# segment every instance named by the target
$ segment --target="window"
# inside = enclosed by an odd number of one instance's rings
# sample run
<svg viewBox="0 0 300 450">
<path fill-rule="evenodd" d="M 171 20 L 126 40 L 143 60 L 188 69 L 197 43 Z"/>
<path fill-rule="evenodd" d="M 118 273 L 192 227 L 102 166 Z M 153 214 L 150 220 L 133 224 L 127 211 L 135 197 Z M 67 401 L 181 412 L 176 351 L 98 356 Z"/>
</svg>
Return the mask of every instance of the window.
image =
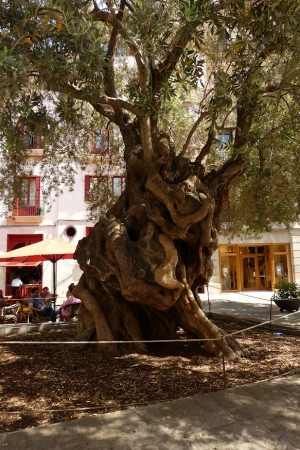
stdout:
<svg viewBox="0 0 300 450">
<path fill-rule="evenodd" d="M 218 53 L 222 53 L 222 52 L 227 50 L 229 45 L 230 33 L 225 29 L 224 29 L 219 33 L 219 37 L 218 41 L 217 46 Z"/>
<path fill-rule="evenodd" d="M 100 177 L 93 175 L 85 175 L 85 183 L 84 196 L 85 200 L 87 200 L 90 189 L 94 186 L 97 181 L 97 179 Z"/>
<path fill-rule="evenodd" d="M 113 140 L 113 135 L 112 130 L 104 128 L 105 129 L 99 129 L 94 132 L 94 135 L 92 145 L 92 151 L 95 153 L 103 153 L 101 154 L 109 153 Z"/>
<path fill-rule="evenodd" d="M 34 136 L 27 132 L 26 127 L 27 126 L 23 124 L 22 126 L 21 124 L 20 130 L 23 135 L 23 139 L 28 148 L 35 149 L 41 148 L 40 147 L 41 136 Z"/>
<path fill-rule="evenodd" d="M 232 132 L 226 132 L 217 135 L 217 151 L 219 156 L 224 159 L 228 157 L 228 153 L 227 149 L 228 145 L 232 142 L 233 139 Z"/>
<path fill-rule="evenodd" d="M 114 196 L 115 196 L 119 197 L 125 188 L 125 177 L 121 177 L 115 176 L 112 179 L 112 189 Z"/>
<path fill-rule="evenodd" d="M 15 207 L 13 211 L 13 216 L 30 216 L 39 215 L 40 203 L 40 177 L 28 177 L 22 179 L 21 183 L 20 192 L 20 197 L 15 200 Z"/>
<path fill-rule="evenodd" d="M 91 189 L 95 187 L 99 184 L 102 189 L 107 191 L 108 189 L 115 197 L 119 197 L 125 188 L 125 177 L 121 176 L 113 176 L 112 178 L 105 176 L 101 177 L 94 175 L 85 175 L 85 200 L 88 200 L 88 195 Z"/>
</svg>

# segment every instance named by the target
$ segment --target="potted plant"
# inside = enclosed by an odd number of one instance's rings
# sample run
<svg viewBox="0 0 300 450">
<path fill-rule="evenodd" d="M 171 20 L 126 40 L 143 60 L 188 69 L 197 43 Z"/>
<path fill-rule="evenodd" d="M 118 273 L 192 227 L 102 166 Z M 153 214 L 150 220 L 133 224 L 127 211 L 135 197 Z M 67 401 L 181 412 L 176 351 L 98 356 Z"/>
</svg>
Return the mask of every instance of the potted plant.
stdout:
<svg viewBox="0 0 300 450">
<path fill-rule="evenodd" d="M 300 304 L 300 287 L 297 283 L 285 282 L 279 282 L 274 285 L 275 292 L 272 299 L 279 308 L 282 313 L 284 309 L 285 310 L 290 311 L 298 311 Z"/>
<path fill-rule="evenodd" d="M 38 215 L 42 215 L 43 209 L 43 207 L 42 206 L 38 206 L 37 209 L 37 213 Z"/>
</svg>

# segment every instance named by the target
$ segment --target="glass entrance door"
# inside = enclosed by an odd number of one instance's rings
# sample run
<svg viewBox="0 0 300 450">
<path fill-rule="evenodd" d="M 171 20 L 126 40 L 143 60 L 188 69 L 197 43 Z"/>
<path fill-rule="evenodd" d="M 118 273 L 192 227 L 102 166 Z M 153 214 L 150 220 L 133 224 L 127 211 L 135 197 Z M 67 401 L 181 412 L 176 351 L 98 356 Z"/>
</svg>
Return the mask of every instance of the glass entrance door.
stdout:
<svg viewBox="0 0 300 450">
<path fill-rule="evenodd" d="M 241 261 L 241 272 L 242 290 L 264 290 L 271 289 L 270 257 L 270 246 L 252 246 L 246 247 L 240 247 Z"/>
<path fill-rule="evenodd" d="M 268 285 L 269 278 L 267 268 L 265 255 L 258 255 L 257 260 L 257 269 L 258 277 L 257 282 L 259 291 L 260 290 L 264 290 L 270 288 Z"/>
<path fill-rule="evenodd" d="M 286 281 L 292 282 L 292 267 L 289 244 L 250 244 L 228 245 L 222 244 L 220 247 L 220 254 L 219 265 L 221 288 L 223 292 L 238 290 L 273 290 L 275 283 Z"/>
<path fill-rule="evenodd" d="M 255 290 L 256 288 L 256 279 L 255 262 L 255 258 L 256 257 L 253 256 L 249 257 L 243 257 L 242 260 L 242 283 L 243 289 L 248 290 Z"/>
</svg>

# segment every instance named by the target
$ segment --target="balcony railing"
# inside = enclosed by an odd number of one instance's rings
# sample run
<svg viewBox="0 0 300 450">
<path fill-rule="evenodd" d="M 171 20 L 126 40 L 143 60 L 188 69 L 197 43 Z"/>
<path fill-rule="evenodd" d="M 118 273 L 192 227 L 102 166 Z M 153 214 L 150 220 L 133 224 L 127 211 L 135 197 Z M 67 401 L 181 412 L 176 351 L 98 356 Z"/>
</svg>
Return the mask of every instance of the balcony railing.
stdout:
<svg viewBox="0 0 300 450">
<path fill-rule="evenodd" d="M 24 216 L 37 216 L 42 215 L 42 212 L 39 207 L 33 206 L 21 206 L 17 205 L 13 210 L 13 216 L 17 217 Z"/>
<path fill-rule="evenodd" d="M 33 149 L 39 149 L 41 146 L 40 141 L 41 143 L 41 138 L 40 136 L 36 137 L 37 136 L 26 135 L 24 139 L 25 142 L 28 146 L 28 148 Z"/>
</svg>

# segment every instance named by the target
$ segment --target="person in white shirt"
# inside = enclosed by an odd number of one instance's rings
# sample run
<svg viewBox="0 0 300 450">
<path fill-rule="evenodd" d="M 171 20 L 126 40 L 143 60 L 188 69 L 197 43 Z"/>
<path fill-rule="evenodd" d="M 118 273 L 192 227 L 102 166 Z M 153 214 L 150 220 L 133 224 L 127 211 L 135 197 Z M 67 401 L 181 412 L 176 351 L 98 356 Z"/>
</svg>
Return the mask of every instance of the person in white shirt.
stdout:
<svg viewBox="0 0 300 450">
<path fill-rule="evenodd" d="M 17 289 L 21 287 L 23 284 L 23 283 L 20 278 L 20 275 L 17 275 L 16 278 L 15 278 L 11 281 L 12 291 L 12 295 L 14 295 Z"/>
</svg>

